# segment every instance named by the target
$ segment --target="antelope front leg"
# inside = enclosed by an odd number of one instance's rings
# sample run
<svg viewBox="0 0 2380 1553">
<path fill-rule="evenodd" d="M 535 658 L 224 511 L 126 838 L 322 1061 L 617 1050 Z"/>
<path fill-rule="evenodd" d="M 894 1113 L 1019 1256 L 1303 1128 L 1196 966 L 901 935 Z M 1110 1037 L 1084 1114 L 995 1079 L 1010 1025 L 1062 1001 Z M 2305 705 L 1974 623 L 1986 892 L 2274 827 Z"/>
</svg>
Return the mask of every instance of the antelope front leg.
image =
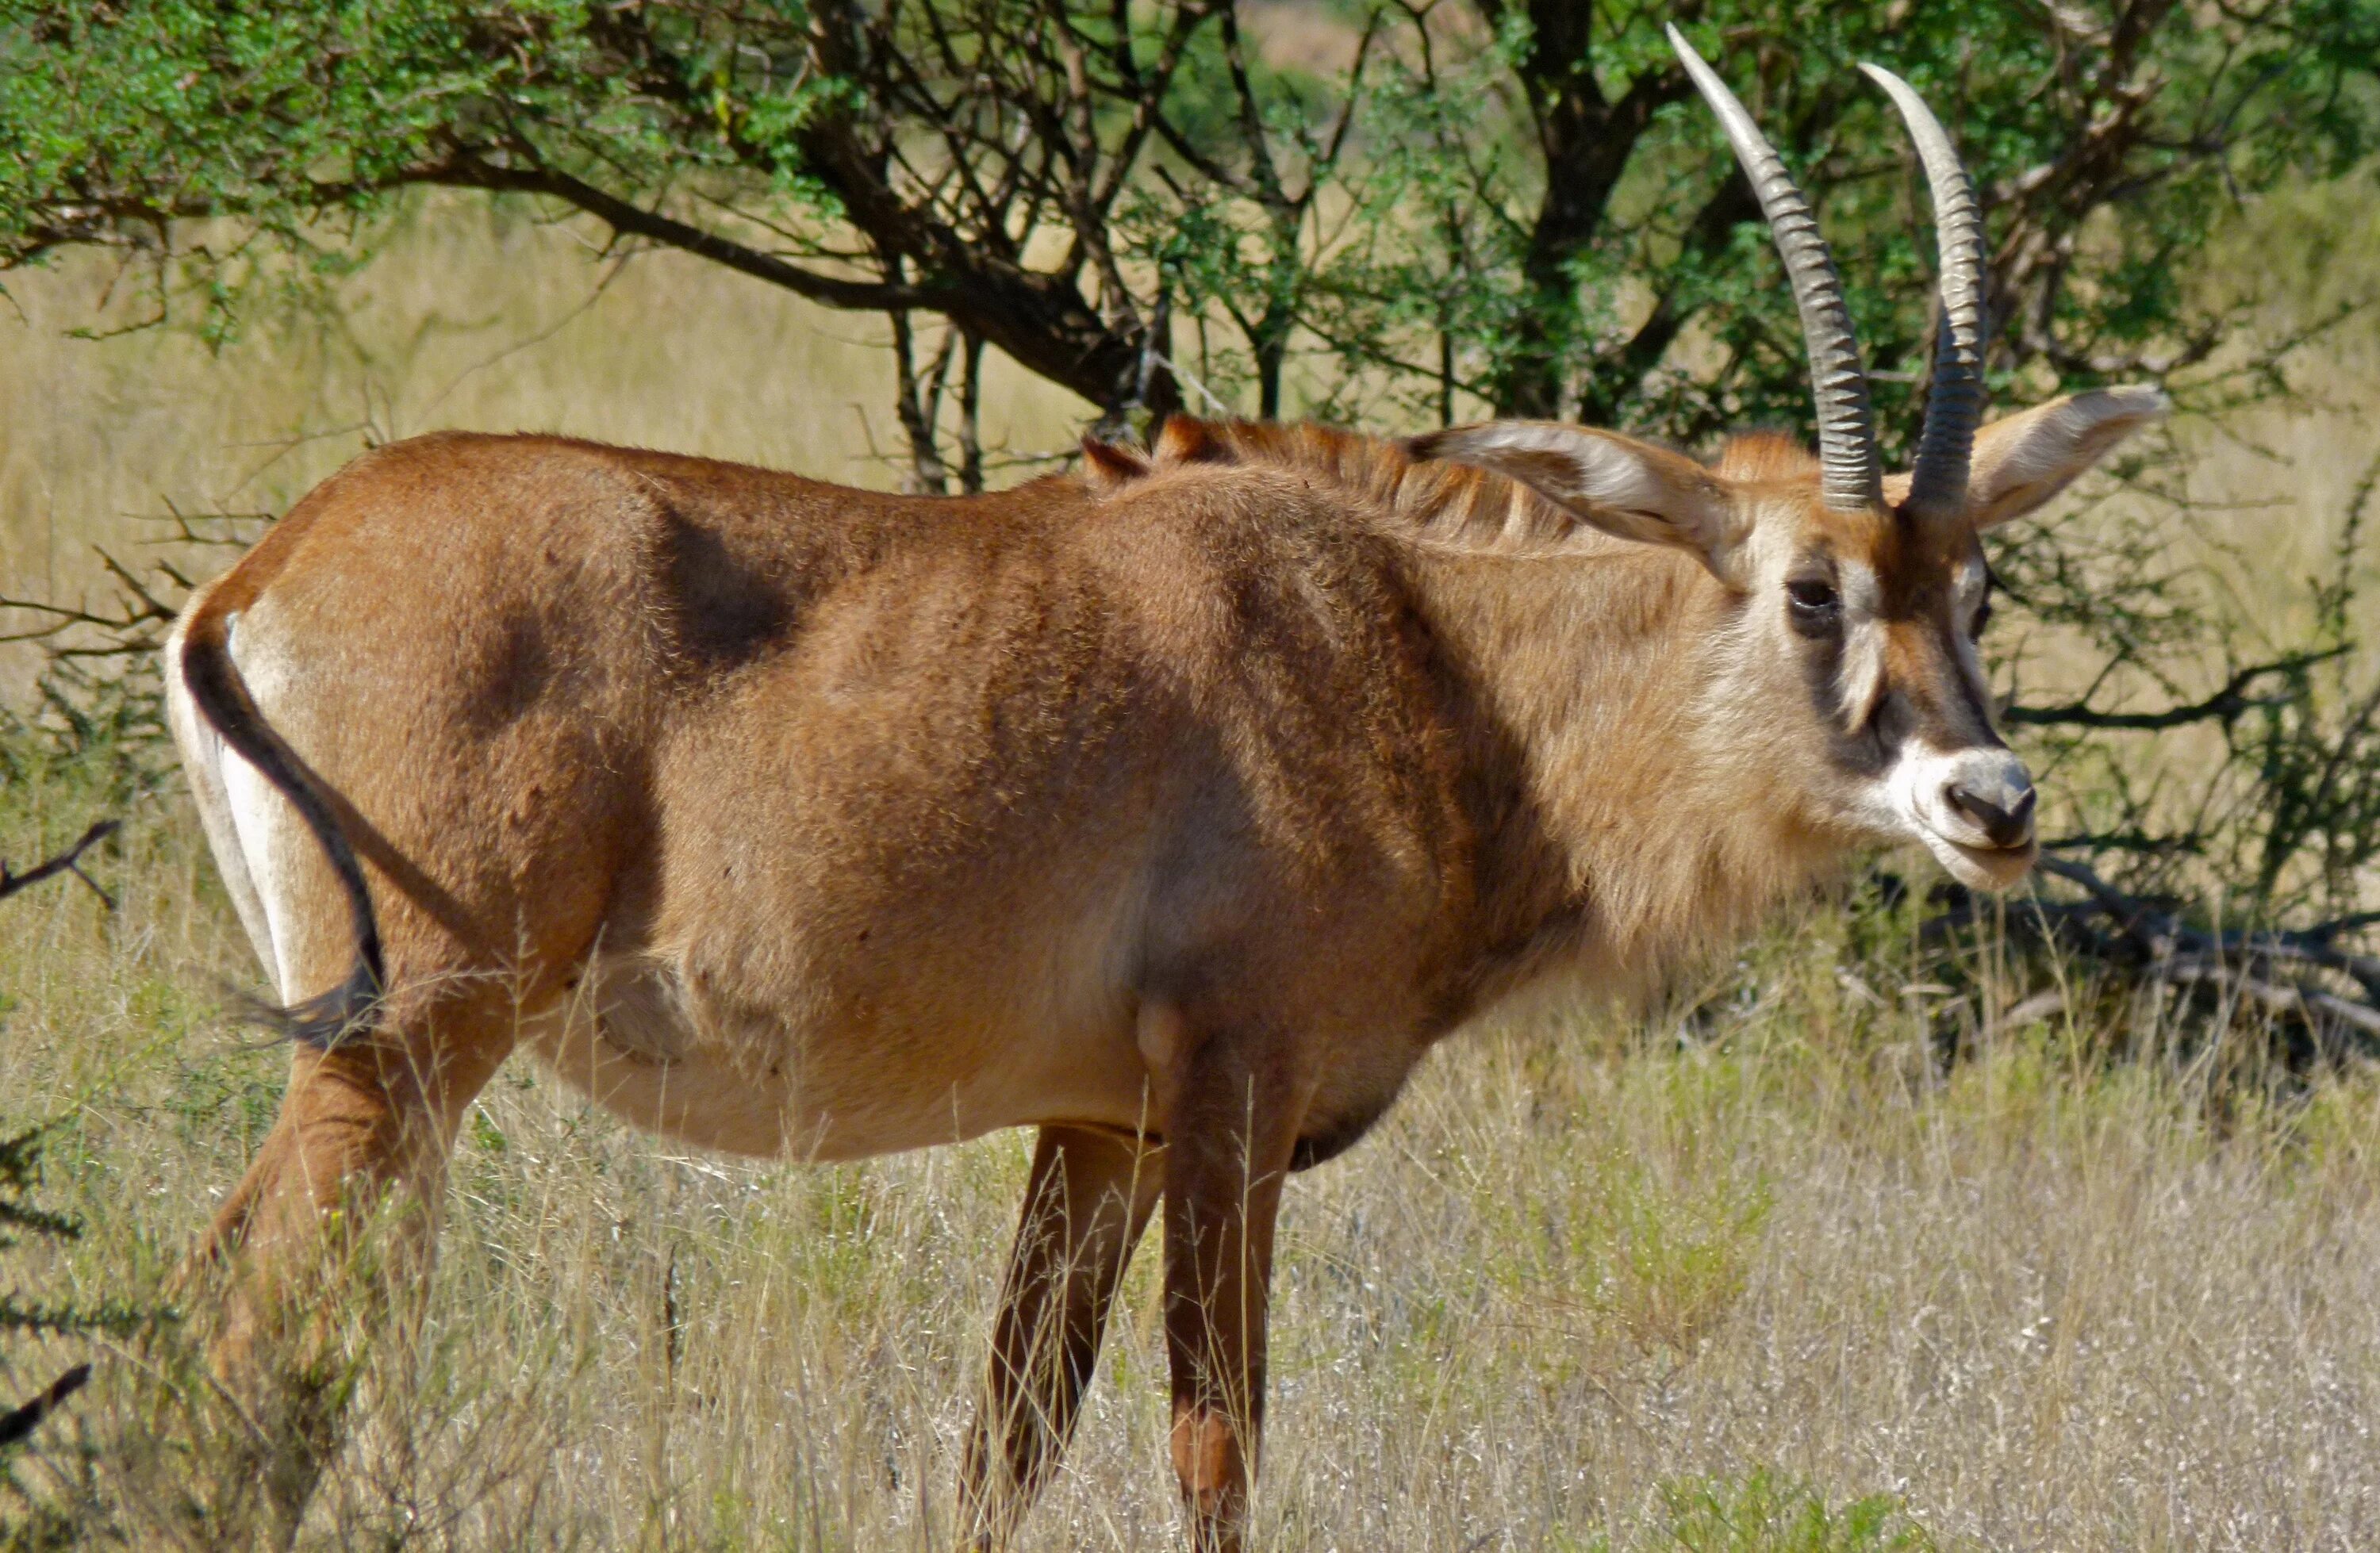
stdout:
<svg viewBox="0 0 2380 1553">
<path fill-rule="evenodd" d="M 1002 1547 L 1053 1469 L 1071 1434 L 1096 1359 L 1112 1299 L 1162 1184 L 1159 1154 L 1133 1139 L 1104 1132 L 1053 1126 L 1041 1129 L 994 1336 L 985 1395 L 969 1442 L 962 1479 L 962 1523 L 973 1547 Z"/>
<path fill-rule="evenodd" d="M 1172 1389 L 1172 1456 L 1198 1553 L 1238 1553 L 1259 1444 L 1265 1388 L 1266 1315 L 1275 1221 L 1302 1105 L 1287 1080 L 1266 1073 L 1229 1050 L 1210 1049 L 1191 1060 L 1169 1117 L 1165 1180 L 1166 1326 Z"/>
</svg>

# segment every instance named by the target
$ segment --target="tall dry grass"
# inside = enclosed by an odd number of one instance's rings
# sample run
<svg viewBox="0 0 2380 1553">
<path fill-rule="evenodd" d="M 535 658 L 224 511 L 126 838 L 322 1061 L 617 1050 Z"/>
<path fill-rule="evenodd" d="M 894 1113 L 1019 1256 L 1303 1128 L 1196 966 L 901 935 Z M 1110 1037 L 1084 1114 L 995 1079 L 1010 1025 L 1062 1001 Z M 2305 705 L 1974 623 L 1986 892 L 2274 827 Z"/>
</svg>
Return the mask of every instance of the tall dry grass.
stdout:
<svg viewBox="0 0 2380 1553">
<path fill-rule="evenodd" d="M 1793 1518 L 1884 1495 L 1900 1529 L 1949 1548 L 2364 1547 L 2380 1535 L 2379 1084 L 2351 1074 L 2281 1097 L 2221 1087 L 2219 1056 L 2188 1067 L 2108 1063 L 2060 1019 L 2007 1030 L 1985 1015 L 1972 1057 L 1945 1071 L 1924 993 L 1880 1001 L 1872 989 L 1900 950 L 1848 946 L 1841 916 L 1816 913 L 1762 940 L 1683 1040 L 1579 1011 L 1544 1011 L 1449 1043 L 1375 1139 L 1292 1185 L 1283 1219 L 1274 1397 L 1258 1546 L 1306 1549 L 1889 1546 L 1794 1539 Z M 951 1545 L 955 1464 L 1023 1171 L 1017 1137 L 832 1169 L 694 1157 L 630 1132 L 524 1066 L 503 1074 L 466 1126 L 418 1369 L 378 1394 L 314 1511 L 309 1547 L 936 1548 Z M 50 1296 L 153 1298 L 269 1120 L 282 1060 L 225 1024 L 216 988 L 250 971 L 178 807 L 144 818 L 105 876 L 125 896 L 114 916 L 69 889 L 18 900 L 0 917 L 0 974 L 12 998 L 0 1075 L 12 1115 L 61 1115 L 47 1197 L 89 1223 L 81 1243 L 16 1252 L 10 1277 Z M 103 1346 L 101 1379 L 17 1476 L 95 1541 L 205 1547 L 206 1429 L 227 1427 L 174 1331 Z M 1143 1251 L 1066 1474 L 1028 1528 L 1034 1547 L 1154 1548 L 1175 1545 L 1153 1253 Z M 80 813 L 74 782 L 55 778 L 11 795 L 0 843 L 18 857 Z M 1774 1513 L 1735 1541 L 1679 1540 L 1700 1491 L 1737 1521 L 1767 1492 Z M 0 1382 L 23 1391 L 90 1343 L 77 1339 L 9 1353 Z"/>
<path fill-rule="evenodd" d="M 2262 1087 L 2221 1048 L 2182 1064 L 2111 1060 L 2159 1043 L 2158 1012 L 2079 984 L 2046 1021 L 2007 1018 L 2052 973 L 1985 969 L 1983 999 L 1954 1016 L 1925 980 L 1905 921 L 1812 907 L 1711 975 L 1691 1021 L 1544 1009 L 1448 1043 L 1376 1137 L 1293 1185 L 1285 1210 L 1259 1546 L 1297 1548 L 2338 1547 L 2380 1542 L 2379 1082 L 2361 1071 Z M 691 1155 L 629 1132 L 520 1065 L 473 1109 L 455 1163 L 441 1262 L 414 1359 L 387 1365 L 307 1528 L 310 1547 L 931 1548 L 950 1545 L 955 1463 L 1024 1171 L 1018 1137 L 855 1166 L 808 1169 Z M 639 258 L 597 296 L 579 233 L 454 207 L 399 235 L 389 261 L 344 284 L 336 317 L 292 312 L 215 355 L 185 335 L 67 341 L 106 279 L 88 261 L 9 283 L 23 320 L 0 319 L 0 572 L 10 591 L 68 598 L 98 582 L 87 546 L 134 547 L 164 506 L 275 509 L 365 441 L 444 424 L 556 429 L 883 481 L 892 437 L 873 332 L 683 261 Z M 178 796 L 140 807 L 103 878 L 123 898 L 112 915 L 69 880 L 0 905 L 0 1114 L 58 1118 L 46 1199 L 87 1222 L 79 1243 L 19 1247 L 0 1272 L 48 1296 L 163 1301 L 165 1279 L 271 1120 L 284 1059 L 237 1027 L 224 993 L 255 973 Z M 0 1514 L 49 1513 L 62 1535 L 136 1546 L 207 1547 L 209 1431 L 232 1427 L 173 1327 L 104 1346 L 100 1378 L 0 1490 Z M 2310 415 L 2188 430 L 2204 496 L 2281 494 L 2176 537 L 2277 633 L 2364 450 L 2353 434 L 2370 372 L 2343 353 L 2337 406 Z M 1028 1526 L 1032 1547 L 1148 1549 L 1176 1543 L 1152 1252 L 1142 1253 L 1065 1474 Z M 74 833 L 104 800 L 92 769 L 32 761 L 0 797 L 0 855 L 18 862 Z M 1013 381 L 987 398 L 1008 446 L 1062 446 L 1074 419 L 1055 394 Z M 0 1351 L 0 1391 L 21 1393 L 92 1344 L 75 1339 Z M 1963 1018 L 1968 1055 L 1940 1062 L 1943 1030 Z M 2286 466 L 2243 446 L 2293 442 Z"/>
</svg>

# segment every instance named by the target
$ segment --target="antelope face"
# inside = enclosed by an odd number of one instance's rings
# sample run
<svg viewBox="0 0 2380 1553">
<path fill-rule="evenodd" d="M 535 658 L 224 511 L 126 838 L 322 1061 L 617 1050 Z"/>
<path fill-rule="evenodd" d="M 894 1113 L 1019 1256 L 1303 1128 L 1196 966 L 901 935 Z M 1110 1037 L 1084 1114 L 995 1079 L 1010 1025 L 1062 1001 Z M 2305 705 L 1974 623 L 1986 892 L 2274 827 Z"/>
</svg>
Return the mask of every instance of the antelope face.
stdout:
<svg viewBox="0 0 2380 1553">
<path fill-rule="evenodd" d="M 1992 701 L 1975 645 L 1990 611 L 1990 576 L 1975 534 L 2045 503 L 2167 404 L 2155 389 L 2129 387 L 2075 395 L 1982 427 L 1985 238 L 1974 191 L 1943 126 L 1899 75 L 1862 66 L 1900 110 L 1925 171 L 1942 245 L 1942 318 L 1915 467 L 1888 483 L 1878 467 L 1866 382 L 1840 280 L 1804 197 L 1742 104 L 1671 25 L 1668 40 L 1716 114 L 1767 217 L 1801 313 L 1819 424 L 1816 459 L 1773 437 L 1736 440 L 1715 469 L 1612 433 L 1535 421 L 1499 421 L 1421 438 L 1413 450 L 1504 472 L 1613 535 L 1690 549 L 1739 600 L 1736 661 L 1716 670 L 1736 740 L 1764 740 L 1810 819 L 1880 840 L 1921 841 L 1966 886 L 2008 887 L 2034 865 L 2033 780 L 1992 727 Z M 1794 747 L 1796 730 L 1817 730 L 1821 752 Z"/>
<path fill-rule="evenodd" d="M 1988 570 L 1973 528 L 1929 530 L 1903 523 L 1816 524 L 1784 549 L 1781 580 L 1767 601 L 1750 601 L 1781 622 L 1815 726 L 1825 732 L 1825 771 L 1808 787 L 1839 819 L 1876 837 L 1922 842 L 1961 883 L 2001 889 L 2024 876 L 2034 861 L 2035 794 L 2027 769 L 1997 735 L 1977 647 L 1990 608 Z"/>
<path fill-rule="evenodd" d="M 1519 480 L 1609 534 L 1692 552 L 1732 596 L 1721 625 L 1696 649 L 1706 667 L 1713 755 L 1758 768 L 1806 823 L 1855 839 L 1922 843 L 1962 884 L 2002 889 L 2023 878 L 2035 857 L 2034 794 L 2026 768 L 1998 736 L 1977 645 L 1991 609 L 1981 529 L 2038 507 L 2166 406 L 2155 390 L 2121 389 L 2076 395 L 1991 423 L 1973 437 L 1966 485 L 1952 502 L 1916 506 L 1914 473 L 1880 482 L 1875 502 L 1855 506 L 1828 501 L 1821 461 L 1789 442 L 1766 435 L 1735 439 L 1713 468 L 1665 449 L 1597 430 L 1543 422 L 1494 422 L 1430 434 L 1409 444 L 1416 455 L 1474 464 Z"/>
<path fill-rule="evenodd" d="M 1714 668 L 1722 703 L 1741 709 L 1733 721 L 1759 728 L 1777 757 L 1777 776 L 1798 794 L 1802 812 L 1822 827 L 1876 841 L 1921 843 L 1958 880 L 1973 888 L 2003 889 L 2025 876 L 2036 855 L 2032 777 L 1998 734 L 1979 645 L 1991 612 L 1990 576 L 1975 523 L 1965 515 L 1917 515 L 1901 500 L 1846 513 L 1824 503 L 1814 459 L 1763 437 L 1732 443 L 1719 462 L 1720 498 L 1734 506 L 1741 542 L 1711 559 L 1739 600 L 1739 626 Z M 2007 432 L 1993 427 L 1979 450 L 1996 455 Z"/>
<path fill-rule="evenodd" d="M 1718 116 L 1766 214 L 1799 307 L 1809 356 L 1818 432 L 1816 457 L 1774 437 L 1738 439 L 1714 469 L 1615 434 L 1541 422 L 1498 422 L 1418 438 L 1415 453 L 1474 463 L 1520 480 L 1608 533 L 1691 550 L 1740 601 L 1716 686 L 1733 739 L 1760 741 L 1805 815 L 1824 825 L 1878 839 L 1920 841 L 1964 884 L 2000 889 L 2023 877 L 2036 855 L 2034 790 L 2026 769 L 1997 736 L 1976 644 L 1990 606 L 1980 530 L 2040 505 L 2166 406 L 2162 394 L 2141 387 L 2084 393 L 1981 427 L 1987 318 L 1985 228 L 1971 186 L 1946 131 L 1905 81 L 1874 67 L 1863 67 L 1896 102 L 1926 173 L 1940 238 L 1941 319 L 1923 435 L 1912 469 L 1888 482 L 1882 477 L 1863 368 L 1839 278 L 1804 199 L 1741 103 L 1672 26 L 1670 42 Z"/>
</svg>

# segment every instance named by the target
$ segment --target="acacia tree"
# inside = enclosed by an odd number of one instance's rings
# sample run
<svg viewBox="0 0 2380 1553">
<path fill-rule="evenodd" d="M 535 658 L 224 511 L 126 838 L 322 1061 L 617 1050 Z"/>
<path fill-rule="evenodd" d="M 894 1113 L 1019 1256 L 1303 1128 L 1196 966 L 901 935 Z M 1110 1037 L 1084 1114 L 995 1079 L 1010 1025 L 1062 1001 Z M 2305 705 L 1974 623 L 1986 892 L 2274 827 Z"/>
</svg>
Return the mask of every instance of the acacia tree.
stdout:
<svg viewBox="0 0 2380 1553">
<path fill-rule="evenodd" d="M 1790 309 L 1748 195 L 1658 33 L 1661 19 L 1685 19 L 1798 168 L 1842 257 L 1888 424 L 1925 378 L 1931 315 L 1912 168 L 1882 102 L 1853 72 L 1861 57 L 1887 60 L 1931 95 L 1961 134 L 1992 223 L 1996 371 L 2049 385 L 2173 371 L 2210 354 L 2232 312 L 2180 283 L 2226 200 L 2356 160 L 2370 136 L 2380 7 L 2357 0 L 1894 5 L 1585 4 L 1568 0 L 1327 0 L 1245 14 L 1240 0 L 130 0 L 76 6 L 0 0 L 0 266 L 77 243 L 117 246 L 153 261 L 161 304 L 176 267 L 201 272 L 209 298 L 235 296 L 258 243 L 310 249 L 412 186 L 458 187 L 576 208 L 626 242 L 678 248 L 827 306 L 889 313 L 900 358 L 899 407 L 920 485 L 981 481 L 970 413 L 986 347 L 1077 394 L 1111 426 L 1197 399 L 1276 415 L 1300 357 L 1306 400 L 1328 409 L 1398 394 L 1414 412 L 1570 415 L 1692 439 L 1735 416 L 1789 416 L 1806 395 Z M 177 248 L 178 220 L 232 216 L 247 237 Z M 1269 47 L 1291 22 L 1314 48 Z"/>
</svg>

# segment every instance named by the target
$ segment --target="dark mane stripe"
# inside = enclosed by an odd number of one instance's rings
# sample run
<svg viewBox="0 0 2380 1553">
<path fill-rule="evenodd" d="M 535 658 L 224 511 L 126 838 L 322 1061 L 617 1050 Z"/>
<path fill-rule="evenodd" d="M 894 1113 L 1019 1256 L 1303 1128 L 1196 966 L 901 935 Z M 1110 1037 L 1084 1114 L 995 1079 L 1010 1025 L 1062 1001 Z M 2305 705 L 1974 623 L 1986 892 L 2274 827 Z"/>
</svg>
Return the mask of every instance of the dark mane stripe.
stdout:
<svg viewBox="0 0 2380 1553">
<path fill-rule="evenodd" d="M 1177 415 L 1169 419 L 1148 457 L 1149 474 L 1198 463 L 1283 467 L 1318 476 L 1354 495 L 1419 540 L 1466 549 L 1517 554 L 1538 553 L 1609 542 L 1598 530 L 1506 477 L 1452 462 L 1416 459 L 1405 443 L 1319 425 L 1203 419 Z"/>
</svg>

